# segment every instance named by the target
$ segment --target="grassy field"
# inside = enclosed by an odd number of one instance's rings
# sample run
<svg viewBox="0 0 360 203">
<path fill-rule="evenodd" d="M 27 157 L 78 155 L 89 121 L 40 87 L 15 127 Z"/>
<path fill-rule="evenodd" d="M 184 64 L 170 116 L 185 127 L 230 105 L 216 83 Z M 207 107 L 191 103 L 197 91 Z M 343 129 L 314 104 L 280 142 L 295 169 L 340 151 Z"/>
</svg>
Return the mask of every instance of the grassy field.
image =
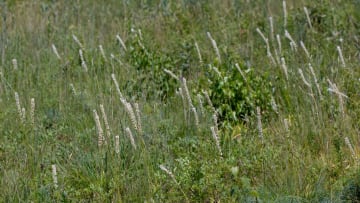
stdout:
<svg viewBox="0 0 360 203">
<path fill-rule="evenodd" d="M 0 1 L 0 58 L 0 202 L 360 202 L 359 144 L 360 138 L 360 0 L 300 0 L 261 0 L 257 1 L 245 0 L 179 0 L 175 1 L 159 0 L 58 1 L 48 0 Z"/>
</svg>

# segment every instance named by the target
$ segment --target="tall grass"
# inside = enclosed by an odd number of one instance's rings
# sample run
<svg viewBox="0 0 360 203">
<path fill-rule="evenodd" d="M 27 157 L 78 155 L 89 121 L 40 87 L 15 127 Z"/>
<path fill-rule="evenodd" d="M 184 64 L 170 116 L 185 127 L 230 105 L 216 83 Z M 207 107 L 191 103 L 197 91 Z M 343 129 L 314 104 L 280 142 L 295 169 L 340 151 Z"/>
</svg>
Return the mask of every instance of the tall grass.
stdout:
<svg viewBox="0 0 360 203">
<path fill-rule="evenodd" d="M 1 2 L 1 7 L 0 128 L 0 202 L 90 201 L 95 202 L 334 202 L 351 199 L 351 188 L 360 187 L 347 182 L 359 173 L 358 163 L 360 123 L 360 100 L 359 41 L 360 3 L 356 1 L 328 1 L 324 2 L 302 1 L 195 1 L 109 1 L 105 3 L 98 1 L 53 2 L 32 0 Z M 246 97 L 238 101 L 227 99 L 238 93 L 227 87 L 238 87 Z M 225 96 L 220 106 L 213 95 L 219 92 Z M 260 94 L 270 83 L 270 98 Z M 239 112 L 227 113 L 240 108 L 249 108 L 238 118 Z M 264 108 L 254 98 L 266 99 Z M 214 77 L 218 80 L 221 88 L 214 88 Z M 265 85 L 261 88 L 254 86 L 255 82 Z M 240 79 L 233 83 L 232 76 Z"/>
</svg>

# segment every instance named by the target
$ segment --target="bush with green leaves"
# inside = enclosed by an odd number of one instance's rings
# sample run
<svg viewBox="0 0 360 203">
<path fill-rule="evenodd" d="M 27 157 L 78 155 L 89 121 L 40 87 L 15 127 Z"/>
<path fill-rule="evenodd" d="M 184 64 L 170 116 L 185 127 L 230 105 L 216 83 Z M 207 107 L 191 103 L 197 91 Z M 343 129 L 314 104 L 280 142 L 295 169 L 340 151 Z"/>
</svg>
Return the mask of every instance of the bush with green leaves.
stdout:
<svg viewBox="0 0 360 203">
<path fill-rule="evenodd" d="M 174 59 L 170 56 L 166 54 L 151 49 L 146 47 L 140 31 L 132 33 L 130 45 L 130 50 L 128 56 L 128 61 L 136 70 L 137 75 L 135 79 L 131 80 L 130 87 L 132 94 L 135 92 L 138 92 L 138 94 L 144 94 L 145 91 L 145 95 L 136 95 L 140 97 L 143 96 L 148 99 L 151 97 L 154 98 L 159 98 L 163 100 L 173 94 L 174 94 L 177 84 L 175 79 L 171 78 L 164 70 L 166 69 L 170 70 L 174 69 L 175 63 Z"/>
<path fill-rule="evenodd" d="M 239 65 L 235 65 L 234 63 L 225 63 L 227 64 L 222 64 L 217 68 L 212 65 L 209 66 L 209 74 L 210 80 L 209 91 L 210 97 L 214 106 L 217 110 L 219 114 L 219 120 L 226 125 L 244 121 L 248 118 L 247 117 L 256 114 L 256 108 L 260 107 L 261 111 L 264 112 L 271 111 L 272 86 L 271 82 L 267 80 L 268 76 L 266 73 L 259 73 L 253 68 L 249 68 L 245 70 L 245 66 L 243 64 Z"/>
</svg>

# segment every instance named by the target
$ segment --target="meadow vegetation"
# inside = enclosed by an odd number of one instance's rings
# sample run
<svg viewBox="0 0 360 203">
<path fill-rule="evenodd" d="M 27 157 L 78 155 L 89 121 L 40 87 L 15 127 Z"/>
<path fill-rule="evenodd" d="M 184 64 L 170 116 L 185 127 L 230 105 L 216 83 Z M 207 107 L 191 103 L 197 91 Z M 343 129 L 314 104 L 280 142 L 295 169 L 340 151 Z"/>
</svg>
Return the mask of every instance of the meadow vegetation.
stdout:
<svg viewBox="0 0 360 203">
<path fill-rule="evenodd" d="M 360 123 L 360 1 L 321 0 L 317 1 L 275 0 L 227 0 L 211 1 L 179 0 L 175 1 L 159 0 L 58 1 L 48 0 L 11 0 L 0 2 L 1 17 L 0 24 L 0 202 L 353 202 L 360 201 L 359 143 Z"/>
</svg>

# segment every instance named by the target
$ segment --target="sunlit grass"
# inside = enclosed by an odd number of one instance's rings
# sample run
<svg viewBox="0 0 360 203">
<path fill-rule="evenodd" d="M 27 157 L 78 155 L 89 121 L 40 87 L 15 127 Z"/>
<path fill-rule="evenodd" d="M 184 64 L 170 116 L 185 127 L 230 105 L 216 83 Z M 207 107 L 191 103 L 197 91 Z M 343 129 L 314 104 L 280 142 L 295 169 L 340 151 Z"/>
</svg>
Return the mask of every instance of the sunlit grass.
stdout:
<svg viewBox="0 0 360 203">
<path fill-rule="evenodd" d="M 0 202 L 92 201 L 97 202 L 336 202 L 342 200 L 359 200 L 355 193 L 359 188 L 358 173 L 360 110 L 359 32 L 360 4 L 355 1 L 344 2 L 282 1 L 271 2 L 243 1 L 130 1 L 110 1 L 106 3 L 93 0 L 68 2 L 32 1 L 10 1 L 1 3 L 0 130 Z"/>
</svg>

